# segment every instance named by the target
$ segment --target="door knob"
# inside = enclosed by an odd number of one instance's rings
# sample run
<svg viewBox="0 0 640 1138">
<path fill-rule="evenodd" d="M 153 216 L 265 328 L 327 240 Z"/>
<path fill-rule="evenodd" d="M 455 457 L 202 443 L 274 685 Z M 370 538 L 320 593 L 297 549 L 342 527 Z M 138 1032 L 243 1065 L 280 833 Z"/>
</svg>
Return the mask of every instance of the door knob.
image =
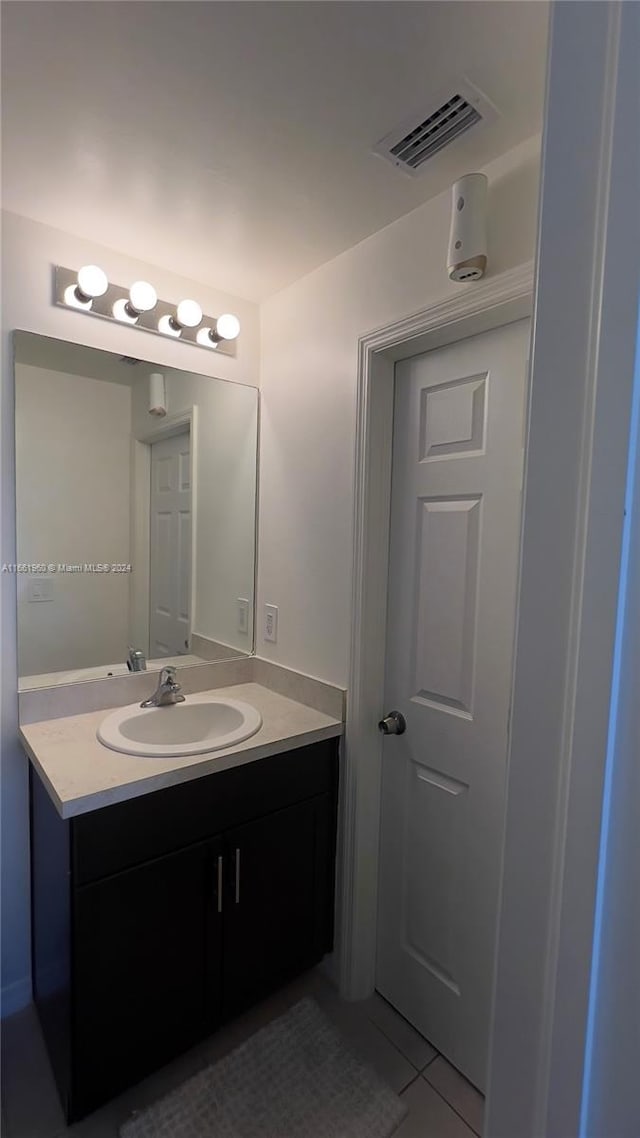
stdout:
<svg viewBox="0 0 640 1138">
<path fill-rule="evenodd" d="M 400 711 L 392 711 L 379 722 L 378 727 L 381 732 L 386 735 L 402 735 L 406 730 L 406 720 Z"/>
</svg>

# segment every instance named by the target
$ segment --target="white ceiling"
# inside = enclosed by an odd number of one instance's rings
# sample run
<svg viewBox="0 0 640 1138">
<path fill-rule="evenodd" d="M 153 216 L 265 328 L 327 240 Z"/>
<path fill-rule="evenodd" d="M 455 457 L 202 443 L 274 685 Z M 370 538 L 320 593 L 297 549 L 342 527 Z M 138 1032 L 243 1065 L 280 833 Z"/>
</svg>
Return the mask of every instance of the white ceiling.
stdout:
<svg viewBox="0 0 640 1138">
<path fill-rule="evenodd" d="M 541 129 L 548 7 L 542 0 L 431 2 L 312 2 L 201 2 L 158 0 L 85 3 L 11 0 L 2 4 L 3 93 L 3 207 L 245 297 L 260 300 L 434 196 L 461 174 L 476 168 Z M 484 92 L 501 112 L 496 124 L 475 128 L 429 162 L 421 178 L 407 178 L 370 152 L 374 143 L 463 74 Z"/>
</svg>

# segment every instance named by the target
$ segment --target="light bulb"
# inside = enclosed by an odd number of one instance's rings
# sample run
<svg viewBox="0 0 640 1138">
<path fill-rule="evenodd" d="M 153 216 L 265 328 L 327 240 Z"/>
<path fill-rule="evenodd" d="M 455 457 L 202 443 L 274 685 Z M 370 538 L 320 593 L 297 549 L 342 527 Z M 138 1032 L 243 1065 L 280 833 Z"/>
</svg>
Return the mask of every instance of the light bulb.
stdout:
<svg viewBox="0 0 640 1138">
<path fill-rule="evenodd" d="M 122 298 L 115 301 L 112 309 L 114 318 L 122 322 L 132 324 L 136 324 L 138 319 L 138 313 L 129 311 L 129 305 L 126 299 Z"/>
<path fill-rule="evenodd" d="M 176 312 L 176 321 L 182 327 L 195 328 L 200 324 L 203 315 L 201 307 L 196 301 L 189 299 L 185 299 L 178 304 Z"/>
<path fill-rule="evenodd" d="M 240 329 L 240 323 L 237 317 L 231 314 L 223 314 L 216 320 L 216 331 L 219 336 L 227 340 L 233 340 L 239 335 Z"/>
<path fill-rule="evenodd" d="M 181 328 L 175 325 L 170 315 L 163 315 L 158 322 L 158 330 L 162 333 L 177 338 L 181 336 Z"/>
<path fill-rule="evenodd" d="M 196 337 L 197 343 L 203 346 L 216 349 L 219 341 L 210 327 L 203 327 L 198 330 Z"/>
<path fill-rule="evenodd" d="M 108 288 L 108 278 L 102 269 L 95 265 L 85 265 L 79 270 L 77 275 L 78 289 L 81 294 L 80 299 L 93 298 L 99 297 L 105 294 Z"/>
<path fill-rule="evenodd" d="M 87 311 L 91 309 L 92 305 L 92 298 L 84 299 L 80 297 L 78 290 L 78 286 L 70 285 L 65 289 L 64 296 L 64 300 L 67 305 L 73 307 Z"/>
<path fill-rule="evenodd" d="M 145 281 L 140 280 L 131 285 L 129 292 L 129 301 L 131 309 L 138 313 L 150 311 L 154 308 L 157 302 L 157 294 L 152 285 Z"/>
</svg>

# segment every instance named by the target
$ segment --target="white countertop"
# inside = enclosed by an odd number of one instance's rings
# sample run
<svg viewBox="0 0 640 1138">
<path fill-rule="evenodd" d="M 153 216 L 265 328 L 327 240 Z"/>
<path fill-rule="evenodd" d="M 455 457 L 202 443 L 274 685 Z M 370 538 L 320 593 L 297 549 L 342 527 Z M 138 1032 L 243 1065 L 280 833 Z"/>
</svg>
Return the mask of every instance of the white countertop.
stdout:
<svg viewBox="0 0 640 1138">
<path fill-rule="evenodd" d="M 199 777 L 340 735 L 344 732 L 342 721 L 274 692 L 259 684 L 247 683 L 208 692 L 244 700 L 258 709 L 264 719 L 260 730 L 245 741 L 228 749 L 180 758 L 140 757 L 113 751 L 99 742 L 96 734 L 98 726 L 111 712 L 106 710 L 26 724 L 19 729 L 21 741 L 61 816 L 68 818 Z"/>
</svg>

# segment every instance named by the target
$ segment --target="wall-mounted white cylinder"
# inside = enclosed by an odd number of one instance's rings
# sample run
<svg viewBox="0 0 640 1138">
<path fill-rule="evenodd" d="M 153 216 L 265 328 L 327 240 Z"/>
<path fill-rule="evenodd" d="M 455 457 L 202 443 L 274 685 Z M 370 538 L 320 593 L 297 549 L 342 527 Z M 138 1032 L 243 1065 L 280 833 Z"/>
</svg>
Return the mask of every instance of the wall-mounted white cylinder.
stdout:
<svg viewBox="0 0 640 1138">
<path fill-rule="evenodd" d="M 165 381 L 165 376 L 161 373 L 151 373 L 149 379 L 149 413 L 158 416 L 165 416 L 167 412 L 166 402 Z"/>
<path fill-rule="evenodd" d="M 484 174 L 474 173 L 461 178 L 452 186 L 452 211 L 447 263 L 449 278 L 459 282 L 468 282 L 480 279 L 486 271 L 487 259 L 487 244 L 486 227 L 488 179 Z"/>
</svg>

